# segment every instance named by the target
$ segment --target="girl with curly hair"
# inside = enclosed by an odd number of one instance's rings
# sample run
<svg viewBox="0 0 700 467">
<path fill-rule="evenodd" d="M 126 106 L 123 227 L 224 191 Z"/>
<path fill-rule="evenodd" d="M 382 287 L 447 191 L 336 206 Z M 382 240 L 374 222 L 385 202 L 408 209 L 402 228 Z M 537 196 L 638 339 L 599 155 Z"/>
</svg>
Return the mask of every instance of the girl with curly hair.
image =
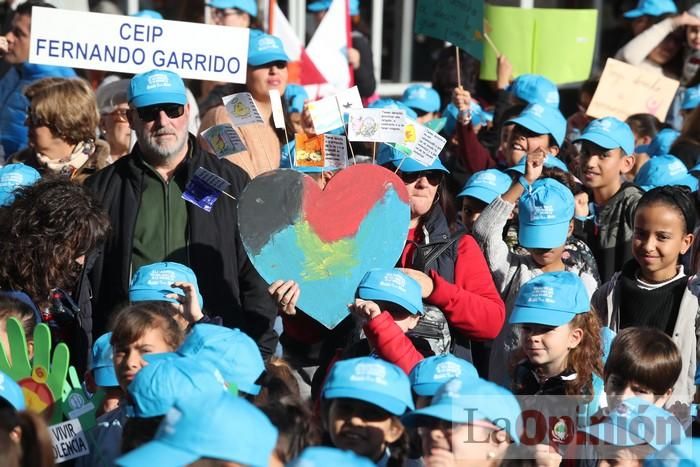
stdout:
<svg viewBox="0 0 700 467">
<path fill-rule="evenodd" d="M 89 303 L 89 287 L 83 278 L 86 258 L 103 241 L 109 228 L 109 220 L 97 202 L 82 186 L 62 178 L 52 178 L 18 190 L 12 204 L 0 208 L 0 284 L 0 289 L 25 292 L 39 308 L 44 320 L 51 315 L 66 326 L 59 326 L 62 339 L 68 342 L 71 349 L 73 363 L 80 370 L 84 369 L 90 347 L 90 333 L 92 325 L 92 315 Z"/>
</svg>

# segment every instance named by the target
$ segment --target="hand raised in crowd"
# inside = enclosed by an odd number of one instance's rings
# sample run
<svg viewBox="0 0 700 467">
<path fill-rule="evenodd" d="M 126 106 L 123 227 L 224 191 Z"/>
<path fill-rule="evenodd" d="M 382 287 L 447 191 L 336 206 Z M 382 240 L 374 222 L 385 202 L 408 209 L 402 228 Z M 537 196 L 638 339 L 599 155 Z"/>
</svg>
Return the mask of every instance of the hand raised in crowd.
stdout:
<svg viewBox="0 0 700 467">
<path fill-rule="evenodd" d="M 301 114 L 301 125 L 303 130 L 305 134 L 310 135 L 316 135 L 315 130 L 312 118 L 310 112 L 308 108 L 308 103 L 311 101 L 306 101 L 304 104 L 303 110 Z"/>
<path fill-rule="evenodd" d="M 446 449 L 434 448 L 426 455 L 424 455 L 423 459 L 425 467 L 455 467 L 457 464 L 456 459 L 454 453 Z"/>
<path fill-rule="evenodd" d="M 471 101 L 471 94 L 466 90 L 461 87 L 458 87 L 453 90 L 452 97 L 452 102 L 455 106 L 461 112 L 469 109 Z"/>
<path fill-rule="evenodd" d="M 353 68 L 354 69 L 358 69 L 360 65 L 360 61 L 361 57 L 359 52 L 357 49 L 353 48 L 348 48 L 347 53 L 348 58 L 348 62 Z"/>
<path fill-rule="evenodd" d="M 527 187 L 531 185 L 541 176 L 546 156 L 545 150 L 541 148 L 537 148 L 536 150 L 526 155 L 525 173 L 514 180 L 510 188 L 502 195 L 502 199 L 510 203 L 517 203 L 519 199 L 525 191 Z"/>
<path fill-rule="evenodd" d="M 589 199 L 588 195 L 584 190 L 574 196 L 575 204 L 575 216 L 582 217 L 587 217 L 589 214 Z"/>
<path fill-rule="evenodd" d="M 696 27 L 700 27 L 700 18 L 686 11 L 674 17 L 672 21 L 674 28 L 684 27 L 685 26 Z"/>
<path fill-rule="evenodd" d="M 551 446 L 543 444 L 539 444 L 534 447 L 535 453 L 534 459 L 537 467 L 558 467 L 562 460 L 562 456 Z"/>
<path fill-rule="evenodd" d="M 188 323 L 195 323 L 203 318 L 204 315 L 200 306 L 196 287 L 192 283 L 184 282 L 176 282 L 171 285 L 184 291 L 184 295 L 174 294 L 169 294 L 167 298 L 172 298 L 178 301 L 178 311 Z"/>
<path fill-rule="evenodd" d="M 296 304 L 298 301 L 300 294 L 300 288 L 296 282 L 290 280 L 286 281 L 278 280 L 269 285 L 268 291 L 276 303 L 278 308 L 279 312 L 291 316 L 296 315 Z"/>
<path fill-rule="evenodd" d="M 423 272 L 418 270 L 407 268 L 399 268 L 400 270 L 413 279 L 416 280 L 421 287 L 422 297 L 426 298 L 431 295 L 434 289 L 434 284 L 432 278 Z"/>
<path fill-rule="evenodd" d="M 0 36 L 0 55 L 5 55 L 9 50 L 9 43 L 6 37 L 4 36 Z"/>
<path fill-rule="evenodd" d="M 349 311 L 362 325 L 380 315 L 382 311 L 376 302 L 359 299 L 355 299 L 355 303 L 347 305 Z"/>
<path fill-rule="evenodd" d="M 497 60 L 497 88 L 500 90 L 505 90 L 510 83 L 513 71 L 513 67 L 512 65 L 505 55 L 500 55 Z"/>
</svg>

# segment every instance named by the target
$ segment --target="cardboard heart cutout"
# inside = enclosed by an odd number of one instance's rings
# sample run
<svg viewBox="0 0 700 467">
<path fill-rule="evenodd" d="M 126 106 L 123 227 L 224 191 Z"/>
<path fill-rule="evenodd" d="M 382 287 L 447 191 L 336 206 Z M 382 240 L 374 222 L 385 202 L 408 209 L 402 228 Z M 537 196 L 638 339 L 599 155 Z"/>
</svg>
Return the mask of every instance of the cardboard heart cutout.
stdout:
<svg viewBox="0 0 700 467">
<path fill-rule="evenodd" d="M 301 293 L 297 307 L 330 329 L 347 317 L 347 305 L 353 301 L 358 284 L 366 272 L 374 268 L 391 268 L 396 264 L 405 244 L 410 218 L 408 195 L 403 182 L 393 172 L 376 165 L 358 165 L 343 170 L 336 174 L 322 191 L 312 178 L 294 170 L 282 169 L 265 173 L 252 180 L 239 197 L 239 230 L 244 247 L 252 263 L 263 278 L 269 283 L 279 280 L 294 280 L 300 285 Z"/>
</svg>

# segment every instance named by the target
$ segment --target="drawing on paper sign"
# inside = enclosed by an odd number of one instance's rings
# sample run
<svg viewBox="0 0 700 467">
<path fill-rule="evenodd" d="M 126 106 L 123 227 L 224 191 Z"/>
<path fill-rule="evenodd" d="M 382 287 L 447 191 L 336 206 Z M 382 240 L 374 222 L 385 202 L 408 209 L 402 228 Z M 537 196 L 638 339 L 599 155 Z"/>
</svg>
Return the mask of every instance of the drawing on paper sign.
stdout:
<svg viewBox="0 0 700 467">
<path fill-rule="evenodd" d="M 408 143 L 415 143 L 416 141 L 416 137 L 417 135 L 415 126 L 411 123 L 410 123 L 406 125 L 405 130 L 405 142 Z"/>
<path fill-rule="evenodd" d="M 323 135 L 310 136 L 303 134 L 295 134 L 296 148 L 296 153 L 295 164 L 298 166 L 318 166 L 322 167 L 324 164 L 324 140 Z"/>
<path fill-rule="evenodd" d="M 250 108 L 245 105 L 239 98 L 235 98 L 232 102 L 232 106 L 234 115 L 238 117 L 244 118 L 250 116 L 251 112 Z"/>
<path fill-rule="evenodd" d="M 353 131 L 359 135 L 369 138 L 374 137 L 378 132 L 380 127 L 378 122 L 371 116 L 366 116 L 355 119 L 352 123 L 353 125 Z"/>
</svg>

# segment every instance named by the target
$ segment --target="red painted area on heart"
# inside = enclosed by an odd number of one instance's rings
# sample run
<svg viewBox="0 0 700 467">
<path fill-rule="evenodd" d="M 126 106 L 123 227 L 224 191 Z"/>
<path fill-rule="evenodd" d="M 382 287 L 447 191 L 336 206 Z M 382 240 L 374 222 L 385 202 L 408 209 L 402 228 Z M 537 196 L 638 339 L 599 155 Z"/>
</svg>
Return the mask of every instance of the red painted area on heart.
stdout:
<svg viewBox="0 0 700 467">
<path fill-rule="evenodd" d="M 354 236 L 357 232 L 361 223 L 374 206 L 381 200 L 390 189 L 394 190 L 402 201 L 408 204 L 408 194 L 404 184 L 399 177 L 392 172 L 380 166 L 368 165 L 358 165 L 342 170 L 332 178 L 322 192 L 311 177 L 305 177 L 303 205 L 304 217 L 321 240 L 327 243 Z"/>
</svg>

